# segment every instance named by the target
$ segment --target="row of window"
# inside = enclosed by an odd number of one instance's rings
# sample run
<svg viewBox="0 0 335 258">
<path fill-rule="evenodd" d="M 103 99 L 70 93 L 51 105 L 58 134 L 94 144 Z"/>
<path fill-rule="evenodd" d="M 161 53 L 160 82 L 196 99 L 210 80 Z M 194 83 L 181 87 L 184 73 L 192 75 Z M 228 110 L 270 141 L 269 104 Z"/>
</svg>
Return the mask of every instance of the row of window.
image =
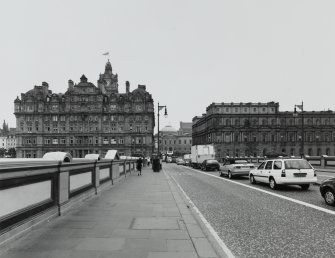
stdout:
<svg viewBox="0 0 335 258">
<path fill-rule="evenodd" d="M 69 139 L 69 143 L 70 145 L 75 144 L 99 144 L 99 140 L 98 137 L 70 137 Z M 102 140 L 102 144 L 124 144 L 125 142 L 124 138 L 120 137 L 104 137 Z M 48 145 L 52 144 L 56 145 L 61 144 L 66 144 L 66 139 L 64 138 L 45 138 L 44 140 L 44 144 Z M 146 138 L 144 137 L 134 137 L 131 142 L 135 145 L 136 144 L 146 144 Z M 26 138 L 23 140 L 25 144 L 32 145 L 36 144 L 36 138 Z"/>
<path fill-rule="evenodd" d="M 174 147 L 176 148 L 170 147 L 164 147 L 163 149 L 166 151 L 189 151 L 190 153 L 191 149 L 192 148 L 186 147 L 182 147 L 184 148 L 180 147 Z"/>
<path fill-rule="evenodd" d="M 144 117 L 139 115 L 135 116 L 130 116 L 125 118 L 124 116 L 120 115 L 103 115 L 102 117 L 102 121 L 106 122 L 107 121 L 121 121 L 121 122 L 125 120 L 128 121 L 147 121 L 149 120 L 149 116 L 145 115 Z M 100 116 L 94 115 L 96 116 L 90 115 L 88 116 L 70 116 L 68 117 L 69 121 L 99 121 Z M 51 116 L 44 116 L 43 119 L 46 122 L 50 121 L 55 122 L 61 121 L 62 122 L 66 122 L 66 116 L 64 115 L 53 115 Z M 36 122 L 38 122 L 40 117 L 36 116 L 25 116 L 25 121 L 30 122 L 34 121 L 34 117 Z M 24 124 L 24 121 L 19 122 Z"/>
<path fill-rule="evenodd" d="M 128 112 L 130 111 L 141 112 L 145 110 L 145 107 L 141 105 L 130 106 L 128 105 L 123 106 L 119 106 L 115 104 L 112 104 L 107 107 L 106 106 L 102 107 L 103 111 L 109 111 L 113 112 L 118 111 L 123 111 Z M 101 109 L 101 105 L 91 105 L 83 103 L 79 103 L 75 104 L 72 104 L 69 109 L 73 111 L 77 110 L 100 111 Z M 63 111 L 65 110 L 65 106 L 60 106 L 57 104 L 51 104 L 53 105 L 42 107 L 44 106 L 39 106 L 38 109 L 39 112 L 50 111 L 58 112 L 60 109 Z M 15 105 L 15 111 L 18 112 L 24 111 L 27 112 L 34 112 L 34 106 L 32 105 L 27 105 L 23 106 Z M 150 105 L 148 105 L 149 109 L 150 111 Z"/>
<path fill-rule="evenodd" d="M 209 120 L 209 125 L 213 125 L 217 123 L 220 125 L 230 126 L 234 125 L 235 126 L 255 126 L 260 125 L 265 126 L 269 125 L 276 126 L 274 125 L 288 126 L 286 125 L 292 126 L 301 125 L 302 121 L 301 118 L 282 119 L 278 120 L 274 118 L 270 119 L 262 118 L 264 119 L 256 119 L 258 118 L 251 119 L 229 118 L 224 118 L 216 119 L 218 118 L 213 118 Z M 324 119 L 318 119 L 320 118 L 315 119 L 307 118 L 309 119 L 304 119 L 304 125 L 311 126 L 330 125 L 332 121 L 328 118 Z M 199 129 L 201 128 L 199 125 Z"/>
<path fill-rule="evenodd" d="M 255 142 L 267 142 L 269 141 L 274 142 L 278 141 L 280 142 L 284 141 L 288 141 L 292 142 L 301 141 L 301 133 L 293 132 L 291 133 L 280 133 L 279 135 L 269 134 L 265 133 L 257 134 L 240 133 L 208 134 L 207 139 L 208 142 L 250 142 L 248 141 Z M 333 132 L 333 138 L 331 137 L 331 133 L 325 133 L 317 132 L 315 133 L 306 133 L 305 136 L 304 141 L 308 142 L 312 142 L 317 141 L 315 142 L 323 141 L 328 142 L 335 141 L 335 132 Z"/>
<path fill-rule="evenodd" d="M 218 151 L 217 155 L 220 157 L 229 156 L 241 157 L 246 156 L 248 157 L 251 156 L 255 157 L 260 156 L 265 156 L 267 152 L 267 149 L 263 149 L 261 153 L 254 152 L 252 153 L 248 150 L 243 150 L 237 149 L 233 150 L 227 149 L 223 152 Z M 329 155 L 335 154 L 335 147 L 332 153 L 331 148 L 329 148 L 329 147 L 324 149 L 320 148 L 308 148 L 306 154 L 310 156 L 317 156 L 326 155 L 331 156 Z M 293 148 L 287 149 L 282 147 L 281 152 L 285 153 L 291 156 L 299 156 L 301 152 L 301 149 Z"/>
<path fill-rule="evenodd" d="M 177 140 L 160 140 L 160 144 L 162 144 L 162 141 L 165 145 L 169 144 L 172 145 L 170 144 L 175 144 L 173 145 L 177 144 Z M 182 140 L 178 140 L 178 144 L 192 144 L 192 140 L 190 139 L 187 141 L 185 138 L 182 142 Z"/>
<path fill-rule="evenodd" d="M 275 112 L 275 108 L 273 107 L 216 107 L 215 110 L 215 112 L 220 113 L 247 113 L 251 112 L 255 113 L 258 112 L 264 112 L 262 113 L 269 112 L 273 113 Z"/>
<path fill-rule="evenodd" d="M 98 132 L 99 128 L 95 126 L 86 127 L 78 126 L 80 127 L 74 126 L 69 126 L 67 130 L 66 127 L 56 127 L 46 126 L 44 132 L 56 133 L 77 132 Z M 132 131 L 140 133 L 147 132 L 151 131 L 149 126 L 135 126 L 135 129 L 131 123 L 130 125 L 125 128 L 125 127 L 121 126 L 117 126 L 115 125 L 103 127 L 103 132 L 107 133 L 114 132 Z M 27 130 L 26 131 L 27 133 L 40 132 L 40 128 L 39 126 L 35 126 L 33 132 L 33 127 L 31 126 L 27 126 Z M 20 127 L 21 132 L 24 132 L 24 127 Z"/>
</svg>

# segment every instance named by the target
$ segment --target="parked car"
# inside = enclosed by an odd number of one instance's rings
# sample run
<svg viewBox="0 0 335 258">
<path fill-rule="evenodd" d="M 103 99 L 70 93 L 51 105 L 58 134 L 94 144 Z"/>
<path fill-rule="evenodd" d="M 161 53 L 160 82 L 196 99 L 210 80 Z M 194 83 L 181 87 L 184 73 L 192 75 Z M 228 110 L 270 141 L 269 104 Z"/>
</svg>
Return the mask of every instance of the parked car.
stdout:
<svg viewBox="0 0 335 258">
<path fill-rule="evenodd" d="M 311 183 L 317 183 L 317 177 L 316 173 L 314 169 L 307 160 L 303 159 L 279 158 L 281 159 L 274 159 L 268 160 L 262 163 L 259 167 L 255 169 L 250 171 L 249 176 L 250 181 L 253 185 L 257 182 L 268 183 L 271 189 L 275 189 L 279 185 L 299 185 L 303 190 L 307 190 Z"/>
<path fill-rule="evenodd" d="M 185 165 L 185 161 L 181 158 L 177 158 L 176 160 L 176 164 L 179 165 Z"/>
<path fill-rule="evenodd" d="M 331 178 L 323 181 L 320 185 L 320 192 L 325 201 L 327 205 L 335 206 L 335 178 Z"/>
<path fill-rule="evenodd" d="M 207 171 L 211 170 L 218 171 L 220 170 L 220 165 L 218 161 L 214 159 L 207 159 L 203 161 L 201 165 L 201 170 Z"/>
<path fill-rule="evenodd" d="M 226 175 L 230 179 L 237 176 L 248 176 L 250 171 L 251 170 L 255 168 L 255 165 L 252 163 L 250 163 L 246 160 L 229 158 L 223 160 L 223 164 L 220 168 L 220 176 L 222 176 Z"/>
</svg>

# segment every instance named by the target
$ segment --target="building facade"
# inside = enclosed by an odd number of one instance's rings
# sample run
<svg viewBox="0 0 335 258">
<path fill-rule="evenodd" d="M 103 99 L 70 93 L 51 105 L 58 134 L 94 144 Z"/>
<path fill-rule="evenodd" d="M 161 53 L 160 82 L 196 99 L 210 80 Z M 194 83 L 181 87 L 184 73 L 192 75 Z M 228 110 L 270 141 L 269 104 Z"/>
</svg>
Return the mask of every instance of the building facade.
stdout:
<svg viewBox="0 0 335 258">
<path fill-rule="evenodd" d="M 119 93 L 118 75 L 113 73 L 111 64 L 108 60 L 105 66 L 105 71 L 100 75 L 96 86 L 83 75 L 77 85 L 70 79 L 68 83 L 68 88 L 66 92 L 57 94 L 50 91 L 48 83 L 43 82 L 41 86 L 36 86 L 31 90 L 23 94 L 14 101 L 17 130 L 16 139 L 17 157 L 41 157 L 48 151 L 62 151 L 69 152 L 75 157 L 83 157 L 89 153 L 97 153 L 104 156 L 108 149 L 117 149 L 120 155 L 151 155 L 154 147 L 153 134 L 154 124 L 154 109 L 152 96 L 146 90 L 146 85 L 138 85 L 137 89 L 130 91 L 130 83 L 126 82 L 125 93 Z"/>
<path fill-rule="evenodd" d="M 192 133 L 193 145 L 209 144 L 213 144 L 215 149 L 217 158 L 229 156 L 264 156 L 270 153 L 283 153 L 293 156 L 298 156 L 302 154 L 311 156 L 330 155 L 335 155 L 335 112 L 331 111 L 306 111 L 302 112 L 284 111 L 279 111 L 279 103 L 271 102 L 266 103 L 213 103 L 207 107 L 205 114 L 193 118 Z"/>
<path fill-rule="evenodd" d="M 9 128 L 8 124 L 4 121 L 3 124 L 2 129 L 0 129 L 0 148 L 2 148 L 8 150 L 12 148 L 16 148 L 16 137 L 15 139 L 16 129 L 14 128 Z"/>
<path fill-rule="evenodd" d="M 12 148 L 16 149 L 16 129 L 14 128 L 10 128 L 8 134 L 7 133 L 6 149 L 8 150 Z"/>
<path fill-rule="evenodd" d="M 175 156 L 182 156 L 185 154 L 190 154 L 191 150 L 192 142 L 192 123 L 190 122 L 180 122 L 180 126 L 179 130 L 177 130 L 170 125 L 165 126 L 165 127 L 160 130 L 160 150 L 162 153 L 166 153 L 168 151 L 173 151 Z M 156 138 L 157 140 L 157 136 L 156 134 Z"/>
</svg>

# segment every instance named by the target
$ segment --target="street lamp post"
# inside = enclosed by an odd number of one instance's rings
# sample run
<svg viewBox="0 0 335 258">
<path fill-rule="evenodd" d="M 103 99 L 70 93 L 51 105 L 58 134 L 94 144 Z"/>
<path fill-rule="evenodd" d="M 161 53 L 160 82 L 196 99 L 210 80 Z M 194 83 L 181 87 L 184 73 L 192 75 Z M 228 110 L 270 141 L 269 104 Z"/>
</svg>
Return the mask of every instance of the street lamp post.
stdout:
<svg viewBox="0 0 335 258">
<path fill-rule="evenodd" d="M 300 153 L 301 157 L 304 157 L 304 114 L 303 103 L 302 101 L 301 105 L 295 105 L 294 110 L 294 114 L 292 115 L 297 116 L 298 116 L 298 114 L 296 108 L 298 107 L 301 111 L 301 149 Z"/>
<path fill-rule="evenodd" d="M 162 106 L 159 105 L 159 101 L 158 104 L 157 115 L 158 123 L 158 127 L 157 140 L 158 146 L 157 153 L 160 158 L 160 142 L 158 141 L 160 141 L 159 137 L 160 139 L 159 123 L 159 119 L 160 115 L 159 113 L 161 109 L 165 108 L 165 111 L 164 116 L 167 117 L 167 109 L 166 105 Z"/>
</svg>

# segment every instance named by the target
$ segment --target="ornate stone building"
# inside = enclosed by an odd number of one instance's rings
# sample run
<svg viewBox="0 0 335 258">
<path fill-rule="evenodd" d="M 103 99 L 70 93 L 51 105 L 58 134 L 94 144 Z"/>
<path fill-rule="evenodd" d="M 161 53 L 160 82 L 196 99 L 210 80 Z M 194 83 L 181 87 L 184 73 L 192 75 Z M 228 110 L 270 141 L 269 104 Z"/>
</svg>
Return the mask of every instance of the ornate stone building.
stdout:
<svg viewBox="0 0 335 258">
<path fill-rule="evenodd" d="M 15 130 L 15 128 L 9 128 L 8 124 L 4 121 L 2 127 L 2 129 L 0 129 L 0 148 L 2 148 L 8 150 L 16 147 Z"/>
<path fill-rule="evenodd" d="M 185 154 L 190 154 L 191 152 L 192 140 L 192 123 L 182 122 L 180 122 L 180 126 L 179 130 L 177 130 L 170 125 L 166 126 L 160 130 L 160 149 L 162 153 L 166 153 L 168 151 L 173 151 L 175 156 L 182 156 Z M 157 134 L 155 137 L 157 138 Z"/>
<path fill-rule="evenodd" d="M 74 84 L 70 79 L 68 83 L 68 88 L 66 92 L 57 94 L 50 91 L 48 83 L 43 82 L 41 86 L 36 86 L 31 90 L 23 94 L 14 101 L 17 130 L 16 136 L 17 144 L 17 157 L 42 157 L 44 153 L 51 151 L 62 151 L 71 152 L 74 157 L 83 157 L 89 153 L 98 153 L 104 156 L 108 149 L 117 149 L 120 155 L 151 155 L 154 147 L 153 136 L 154 122 L 154 109 L 152 96 L 146 90 L 146 85 L 138 85 L 137 89 L 130 91 L 130 83 L 126 82 L 126 93 L 119 93 L 118 75 L 113 73 L 111 63 L 107 61 L 104 73 L 100 74 L 97 86 L 90 82 L 83 74 L 78 84 Z"/>
<path fill-rule="evenodd" d="M 207 107 L 206 113 L 199 117 L 194 117 L 192 121 L 192 137 L 194 145 L 207 144 L 213 144 L 215 148 L 217 158 L 228 156 L 263 156 L 269 153 L 285 153 L 288 155 L 298 156 L 302 154 L 301 147 L 304 146 L 303 151 L 304 155 L 335 155 L 335 112 L 331 111 L 307 111 L 294 113 L 293 111 L 279 111 L 279 103 L 271 102 L 266 103 L 213 103 Z"/>
</svg>

